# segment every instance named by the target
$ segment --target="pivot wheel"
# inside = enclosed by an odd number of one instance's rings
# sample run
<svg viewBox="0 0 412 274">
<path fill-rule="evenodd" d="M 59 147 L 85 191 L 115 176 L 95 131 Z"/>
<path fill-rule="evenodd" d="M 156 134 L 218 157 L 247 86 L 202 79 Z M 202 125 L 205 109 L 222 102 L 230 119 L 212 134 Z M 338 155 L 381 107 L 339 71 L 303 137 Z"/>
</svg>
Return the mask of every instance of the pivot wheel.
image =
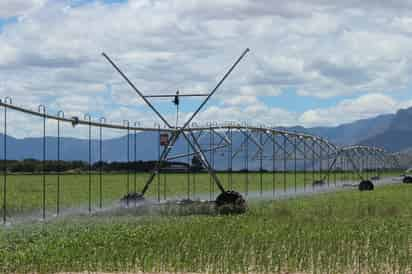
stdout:
<svg viewBox="0 0 412 274">
<path fill-rule="evenodd" d="M 320 186 L 318 187 L 323 186 L 325 185 L 325 182 L 322 180 L 315 180 L 312 184 L 313 187 Z"/>
<path fill-rule="evenodd" d="M 412 177 L 410 176 L 404 176 L 403 181 L 403 183 L 408 184 L 412 184 Z"/>
<path fill-rule="evenodd" d="M 370 191 L 374 190 L 374 184 L 369 180 L 362 180 L 359 184 L 358 189 L 361 191 Z"/>
<path fill-rule="evenodd" d="M 240 214 L 245 213 L 247 209 L 247 205 L 245 200 L 242 195 L 238 192 L 234 191 L 225 191 L 218 195 L 218 196 L 215 202 L 216 204 L 216 208 L 219 214 Z"/>
<path fill-rule="evenodd" d="M 123 196 L 120 200 L 121 205 L 123 206 L 127 206 L 132 203 L 136 203 L 144 201 L 144 197 L 141 193 L 137 192 L 130 192 Z"/>
</svg>

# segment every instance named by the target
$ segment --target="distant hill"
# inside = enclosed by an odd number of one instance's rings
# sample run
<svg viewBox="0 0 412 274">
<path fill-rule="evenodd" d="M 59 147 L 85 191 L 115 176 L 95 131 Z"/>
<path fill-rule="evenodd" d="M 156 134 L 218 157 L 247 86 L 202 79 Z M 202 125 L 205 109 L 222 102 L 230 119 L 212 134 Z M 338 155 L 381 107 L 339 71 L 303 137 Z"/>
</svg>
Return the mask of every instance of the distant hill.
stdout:
<svg viewBox="0 0 412 274">
<path fill-rule="evenodd" d="M 42 146 L 42 138 L 27 138 L 19 139 L 7 136 L 7 150 L 8 158 L 18 160 L 30 158 L 35 159 L 42 159 L 43 155 Z M 68 161 L 77 160 L 88 161 L 88 140 L 84 139 L 68 138 L 61 138 L 61 158 Z M 127 136 L 122 136 L 124 137 L 105 140 L 103 140 L 102 150 L 103 160 L 110 161 L 123 161 L 127 160 Z M 155 133 L 147 132 L 138 133 L 137 144 L 137 154 L 140 160 L 150 160 L 154 159 L 156 152 L 155 142 L 153 141 Z M 46 137 L 46 158 L 50 160 L 56 160 L 57 156 L 57 137 Z M 99 140 L 92 140 L 91 144 L 92 150 L 92 161 L 99 161 Z M 0 142 L 3 144 L 3 136 L 1 135 Z M 130 146 L 131 152 L 133 144 L 131 140 Z M 3 156 L 3 145 L 0 152 Z M 132 140 L 133 136 L 129 139 Z"/>
<path fill-rule="evenodd" d="M 412 108 L 400 110 L 395 114 L 381 115 L 373 118 L 360 120 L 335 127 L 321 127 L 305 128 L 300 126 L 283 128 L 288 130 L 307 133 L 325 137 L 335 144 L 342 145 L 358 144 L 375 145 L 382 147 L 390 151 L 399 151 L 408 149 L 412 149 L 412 128 L 409 121 L 412 121 Z M 9 136 L 7 137 L 8 149 L 8 159 L 13 159 L 20 160 L 29 158 L 42 159 L 42 138 L 29 138 L 19 139 Z M 137 134 L 136 160 L 155 160 L 158 156 L 158 132 L 141 132 Z M 88 140 L 84 139 L 68 138 L 62 138 L 61 141 L 62 146 L 61 153 L 63 160 L 77 160 L 88 161 Z M 122 137 L 105 140 L 103 142 L 103 161 L 127 161 L 127 135 Z M 57 157 L 57 137 L 46 137 L 46 158 L 54 161 Z M 227 168 L 227 155 L 224 149 L 215 153 L 215 163 L 223 168 Z M 186 152 L 188 148 L 183 139 L 179 139 L 173 150 L 173 154 L 180 154 Z M 92 140 L 92 162 L 99 161 L 99 140 Z M 134 160 L 134 135 L 130 135 L 130 161 Z M 234 144 L 240 144 L 242 137 L 239 132 L 233 132 Z M 233 168 L 242 168 L 244 162 L 240 158 L 233 163 Z M 0 158 L 3 154 L 3 135 L 0 134 Z M 202 142 L 205 145 L 208 141 L 207 133 Z M 253 145 L 250 149 L 250 153 L 253 153 Z"/>
<path fill-rule="evenodd" d="M 410 150 L 412 147 L 412 108 L 398 110 L 396 114 L 391 120 L 389 125 L 387 129 L 375 135 L 361 141 L 360 143 L 366 145 L 373 145 L 383 147 L 389 151 L 396 152 L 406 150 Z"/>
<path fill-rule="evenodd" d="M 326 138 L 335 144 L 340 145 L 347 145 L 360 143 L 362 141 L 376 135 L 384 132 L 390 125 L 392 120 L 395 116 L 395 114 L 385 114 L 373 118 L 360 120 L 350 123 L 344 124 L 334 127 L 321 127 L 305 128 L 300 126 L 292 127 L 282 127 L 282 129 L 290 130 L 299 132 L 303 132 L 319 136 Z"/>
</svg>

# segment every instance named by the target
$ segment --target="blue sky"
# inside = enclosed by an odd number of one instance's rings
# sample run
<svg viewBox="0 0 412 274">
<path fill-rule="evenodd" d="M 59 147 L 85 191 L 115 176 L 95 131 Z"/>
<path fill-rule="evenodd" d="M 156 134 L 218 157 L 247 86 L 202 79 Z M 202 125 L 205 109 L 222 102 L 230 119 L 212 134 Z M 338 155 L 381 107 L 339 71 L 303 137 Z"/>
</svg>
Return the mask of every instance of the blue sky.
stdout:
<svg viewBox="0 0 412 274">
<path fill-rule="evenodd" d="M 13 16 L 13 17 L 4 18 L 0 18 L 0 32 L 3 28 L 3 27 L 9 24 L 12 24 L 17 22 L 17 17 Z"/>
<path fill-rule="evenodd" d="M 96 1 L 92 0 L 54 1 L 40 0 L 17 0 L 0 2 L 0 98 L 12 94 L 16 104 L 35 109 L 38 104 L 46 104 L 49 112 L 56 112 L 61 109 L 72 115 L 92 114 L 94 119 L 104 116 L 114 122 L 126 119 L 153 123 L 155 117 L 99 53 L 106 51 L 144 93 L 167 90 L 173 93 L 177 89 L 204 92 L 210 91 L 225 71 L 247 46 L 252 50 L 239 65 L 199 116 L 198 121 L 244 121 L 277 125 L 332 126 L 386 113 L 393 113 L 402 108 L 412 106 L 411 82 L 412 60 L 411 41 L 412 15 L 408 12 L 412 6 L 408 1 L 399 0 L 396 5 L 368 0 L 356 5 L 348 1 L 295 0 L 284 2 L 256 2 L 244 0 L 201 1 L 119 0 Z M 181 105 L 182 119 L 198 106 L 200 99 L 183 99 Z M 169 101 L 154 102 L 170 119 L 174 120 L 174 105 Z"/>
<path fill-rule="evenodd" d="M 73 7 L 75 7 L 90 3 L 94 2 L 92 1 L 94 0 L 72 0 L 67 3 Z M 116 4 L 127 3 L 127 0 L 102 0 L 99 2 L 103 3 L 108 4 Z"/>
</svg>

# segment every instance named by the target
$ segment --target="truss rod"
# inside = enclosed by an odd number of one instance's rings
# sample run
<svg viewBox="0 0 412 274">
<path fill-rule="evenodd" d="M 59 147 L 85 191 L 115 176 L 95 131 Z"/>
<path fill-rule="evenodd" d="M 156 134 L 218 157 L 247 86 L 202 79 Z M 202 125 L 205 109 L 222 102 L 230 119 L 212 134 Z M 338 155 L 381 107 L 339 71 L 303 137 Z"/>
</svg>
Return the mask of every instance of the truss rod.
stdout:
<svg viewBox="0 0 412 274">
<path fill-rule="evenodd" d="M 196 151 L 191 153 L 180 154 L 176 155 L 168 156 L 166 160 L 169 161 L 169 160 L 173 160 L 186 157 L 189 156 L 197 155 Z M 219 146 L 213 147 L 209 149 L 205 149 L 202 151 L 207 152 L 214 151 L 219 149 L 227 147 L 227 145 L 221 145 Z"/>
<path fill-rule="evenodd" d="M 173 98 L 177 96 L 178 97 L 205 97 L 209 95 L 210 94 L 178 94 L 180 95 L 172 94 L 155 94 L 151 95 L 144 95 L 145 98 Z"/>
<path fill-rule="evenodd" d="M 48 119 L 64 122 L 70 123 L 73 125 L 90 125 L 98 127 L 127 130 L 127 129 L 139 131 L 155 131 L 159 128 L 149 127 L 140 127 L 132 126 L 128 127 L 124 125 L 96 122 L 85 120 L 80 119 L 76 116 L 69 118 L 58 116 L 59 115 L 46 114 L 36 111 L 10 104 L 0 101 L 0 106 L 7 107 L 8 109 L 12 109 L 24 113 L 40 117 L 44 117 L 44 116 Z M 161 131 L 174 132 L 176 129 L 170 129 L 166 128 Z"/>
<path fill-rule="evenodd" d="M 159 111 L 158 111 L 142 93 L 129 79 L 115 63 L 109 58 L 107 54 L 103 52 L 102 54 L 103 56 L 115 69 L 124 79 L 132 88 L 145 102 L 156 114 L 169 128 L 173 128 L 172 127 Z"/>
<path fill-rule="evenodd" d="M 230 68 L 225 74 L 215 87 L 201 104 L 197 109 L 186 122 L 183 126 L 182 129 L 186 128 L 190 123 L 197 115 L 204 106 L 214 94 L 238 64 L 243 58 L 250 50 L 249 48 L 246 48 L 244 52 L 241 55 Z"/>
<path fill-rule="evenodd" d="M 225 190 L 222 184 L 214 171 L 211 166 L 205 155 L 201 149 L 199 144 L 195 138 L 195 137 L 192 131 L 189 131 L 189 134 L 192 136 L 193 140 L 193 144 L 188 137 L 185 132 L 182 132 L 183 135 L 192 148 L 194 150 L 197 152 L 199 157 L 203 164 L 206 168 L 209 174 L 213 179 L 218 187 L 221 191 L 221 192 L 225 192 Z"/>
<path fill-rule="evenodd" d="M 197 109 L 185 123 L 182 127 L 175 131 L 171 139 L 171 145 L 173 146 L 181 133 L 196 152 L 198 146 L 199 151 L 198 152 L 203 163 L 207 168 L 210 175 L 218 186 L 221 191 L 224 192 L 224 189 L 214 171 L 211 167 L 205 156 L 202 152 L 200 146 L 197 142 L 196 138 L 193 135 L 195 145 L 192 144 L 187 136 L 184 131 L 189 125 L 199 112 L 218 89 L 221 85 L 247 53 L 250 49 L 248 47 L 235 62 L 225 74 L 212 91 L 200 105 Z M 169 128 L 173 128 L 154 107 L 150 103 L 134 85 L 127 78 L 123 73 L 121 73 L 130 84 L 134 87 L 136 92 L 142 97 L 161 118 Z M 142 192 L 143 196 L 147 190 L 149 186 L 160 169 L 160 163 L 152 173 L 148 180 L 147 180 Z M 158 163 L 166 159 L 171 149 L 164 149 Z M 112 64 L 116 67 L 112 61 L 107 58 Z M 190 135 L 194 133 L 189 130 Z M 121 71 L 118 69 L 119 73 Z M 171 148 L 171 146 L 168 147 Z"/>
</svg>

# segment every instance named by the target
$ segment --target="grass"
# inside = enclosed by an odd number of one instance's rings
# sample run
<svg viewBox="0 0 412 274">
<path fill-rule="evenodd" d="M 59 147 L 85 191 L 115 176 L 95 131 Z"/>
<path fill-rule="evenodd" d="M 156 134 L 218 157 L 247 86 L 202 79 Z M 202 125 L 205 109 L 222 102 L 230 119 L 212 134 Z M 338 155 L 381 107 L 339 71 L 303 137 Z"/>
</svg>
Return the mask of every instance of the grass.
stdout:
<svg viewBox="0 0 412 274">
<path fill-rule="evenodd" d="M 309 173 L 305 175 L 301 172 L 296 174 L 288 173 L 265 173 L 249 172 L 251 173 L 218 173 L 218 176 L 226 189 L 234 189 L 243 193 L 257 191 L 283 191 L 290 188 L 310 187 L 313 181 L 320 178 L 320 173 Z M 196 198 L 201 193 L 206 194 L 213 193 L 206 198 L 214 199 L 219 193 L 218 188 L 213 184 L 209 175 L 204 173 L 192 174 L 163 174 L 155 178 L 146 196 L 155 199 L 162 199 L 176 197 Z M 57 211 L 57 199 L 61 209 L 68 208 L 88 208 L 89 194 L 89 176 L 85 174 L 65 174 L 60 177 L 60 194 L 58 199 L 57 182 L 57 175 L 48 175 L 44 178 L 46 183 L 45 194 L 45 204 L 48 215 L 53 214 Z M 6 206 L 7 206 L 7 217 L 41 211 L 43 207 L 43 183 L 41 175 L 9 175 L 7 179 Z M 137 173 L 136 177 L 132 174 L 104 174 L 102 178 L 102 206 L 111 205 L 113 201 L 117 201 L 129 191 L 141 190 L 149 175 L 148 173 Z M 100 178 L 98 174 L 91 174 L 91 209 L 98 209 L 100 205 Z M 337 173 L 329 175 L 329 184 L 333 185 L 335 180 L 350 179 L 355 179 L 354 175 Z M 3 203 L 3 186 L 1 181 L 0 198 L 1 206 Z M 3 215 L 3 208 L 0 208 L 0 214 Z M 386 173 L 386 177 L 394 173 Z"/>
<path fill-rule="evenodd" d="M 47 224 L 19 225 L 0 231 L 0 272 L 108 271 L 157 271 L 226 273 L 267 272 L 362 273 L 410 273 L 412 269 L 412 218 L 411 186 L 406 184 L 382 186 L 371 192 L 350 191 L 324 194 L 296 199 L 252 203 L 250 209 L 246 214 L 237 216 L 108 216 L 78 217 L 74 219 L 58 219 Z"/>
</svg>

